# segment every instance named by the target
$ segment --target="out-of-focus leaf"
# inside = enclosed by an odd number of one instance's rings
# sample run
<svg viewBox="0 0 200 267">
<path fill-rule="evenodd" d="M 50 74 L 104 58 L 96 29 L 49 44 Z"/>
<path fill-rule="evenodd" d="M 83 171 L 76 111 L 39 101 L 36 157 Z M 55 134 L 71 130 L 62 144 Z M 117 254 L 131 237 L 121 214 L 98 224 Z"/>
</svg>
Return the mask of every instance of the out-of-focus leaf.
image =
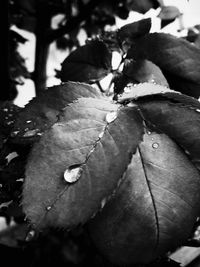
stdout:
<svg viewBox="0 0 200 267">
<path fill-rule="evenodd" d="M 181 14 L 178 8 L 174 6 L 162 6 L 161 10 L 158 16 L 161 20 L 161 28 L 165 27 L 166 26 L 174 21 L 175 21 L 175 19 L 181 15 Z"/>
<path fill-rule="evenodd" d="M 200 84 L 200 49 L 199 49 L 187 41 L 168 34 L 160 33 L 152 33 L 154 34 L 149 34 L 141 38 L 136 42 L 134 44 L 128 52 L 127 57 L 137 59 L 145 58 L 151 61 L 161 68 L 162 71 L 166 71 L 172 74 L 198 84 Z"/>
<path fill-rule="evenodd" d="M 127 62 L 129 63 L 124 65 L 123 73 L 127 76 L 132 80 L 135 80 L 140 83 L 149 82 L 151 82 L 165 86 L 168 86 L 167 80 L 165 78 L 160 68 L 150 61 L 146 60 L 138 60 L 136 61 L 129 61 Z"/>
<path fill-rule="evenodd" d="M 132 43 L 134 40 L 134 39 L 142 36 L 148 33 L 149 33 L 151 26 L 151 18 L 146 18 L 148 19 L 143 19 L 133 23 L 127 24 L 119 29 L 117 33 L 117 37 L 121 45 L 125 50 L 127 45 L 128 49 Z"/>
<path fill-rule="evenodd" d="M 159 1 L 155 0 L 127 0 L 127 3 L 129 10 L 132 10 L 143 14 L 147 12 L 149 9 L 153 8 L 155 9 L 159 7 Z"/>
<path fill-rule="evenodd" d="M 116 105 L 104 100 L 82 98 L 76 103 L 70 105 L 64 110 L 61 118 L 50 130 L 45 132 L 41 139 L 34 146 L 29 158 L 26 170 L 26 176 L 23 193 L 23 207 L 26 214 L 35 228 L 43 228 L 48 226 L 69 227 L 85 222 L 101 208 L 101 201 L 105 201 L 113 192 L 122 178 L 132 153 L 135 153 L 137 145 L 141 141 L 143 130 L 142 120 L 137 109 L 120 108 Z"/>
<path fill-rule="evenodd" d="M 6 228 L 5 230 L 1 231 L 0 232 L 0 244 L 2 244 L 9 247 L 14 247 L 16 248 L 20 246 L 19 244 L 25 240 L 26 235 L 28 231 L 28 227 L 27 224 L 16 224 L 14 223 Z"/>
<path fill-rule="evenodd" d="M 57 121 L 57 116 L 61 110 L 65 107 L 70 103 L 76 100 L 81 97 L 89 97 L 100 98 L 101 96 L 99 92 L 94 88 L 86 84 L 72 82 L 68 82 L 57 86 L 52 87 L 42 92 L 28 104 L 25 107 L 18 115 L 18 116 L 11 133 L 11 138 L 13 142 L 18 143 L 31 143 L 40 137 L 42 133 Z"/>
<path fill-rule="evenodd" d="M 172 20 L 177 18 L 181 14 L 178 8 L 174 6 L 163 6 L 161 9 L 161 10 L 158 16 L 161 20 Z"/>
<path fill-rule="evenodd" d="M 200 175 L 194 166 L 178 146 L 168 137 L 164 134 L 153 133 L 144 135 L 144 141 L 140 143 L 137 152 L 132 158 L 131 162 L 128 166 L 124 179 L 112 199 L 106 203 L 104 208 L 90 223 L 91 236 L 99 250 L 112 262 L 118 265 L 130 265 L 136 263 L 148 263 L 167 252 L 175 248 L 188 238 L 191 233 L 195 221 L 199 211 L 200 191 Z"/>
<path fill-rule="evenodd" d="M 103 78 L 110 72 L 111 68 L 111 59 L 112 55 L 105 44 L 101 41 L 97 40 L 94 40 L 85 45 L 78 48 L 74 51 L 66 58 L 62 64 L 61 75 L 61 79 L 63 82 L 71 80 L 72 81 L 77 81 L 82 82 L 93 83 Z"/>
</svg>

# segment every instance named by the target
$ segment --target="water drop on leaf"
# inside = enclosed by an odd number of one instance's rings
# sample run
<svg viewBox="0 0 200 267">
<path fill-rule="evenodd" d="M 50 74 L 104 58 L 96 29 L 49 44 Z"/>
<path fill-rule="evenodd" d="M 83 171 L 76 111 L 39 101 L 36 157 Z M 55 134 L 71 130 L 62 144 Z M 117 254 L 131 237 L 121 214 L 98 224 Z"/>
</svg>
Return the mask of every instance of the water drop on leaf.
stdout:
<svg viewBox="0 0 200 267">
<path fill-rule="evenodd" d="M 11 137 L 15 137 L 19 132 L 20 131 L 15 131 L 11 133 Z"/>
<path fill-rule="evenodd" d="M 46 209 L 48 211 L 50 211 L 52 207 L 51 206 L 47 206 Z"/>
<path fill-rule="evenodd" d="M 35 135 L 36 134 L 38 134 L 36 133 L 40 130 L 39 129 L 36 129 L 32 130 L 27 130 L 27 132 L 22 136 L 27 137 L 31 137 Z M 26 132 L 26 129 L 25 130 Z"/>
<path fill-rule="evenodd" d="M 157 143 L 153 143 L 152 146 L 155 150 L 156 149 L 159 147 L 159 144 Z"/>
<path fill-rule="evenodd" d="M 117 117 L 117 112 L 115 111 L 113 111 L 109 113 L 106 115 L 106 121 L 109 123 L 113 122 Z"/>
<path fill-rule="evenodd" d="M 196 109 L 196 111 L 200 113 L 200 109 Z"/>
<path fill-rule="evenodd" d="M 103 136 L 104 134 L 104 132 L 101 132 L 98 137 L 99 137 L 100 140 Z"/>
<path fill-rule="evenodd" d="M 81 176 L 81 172 L 82 168 L 81 169 L 80 165 L 74 165 L 72 166 L 71 166 L 67 169 L 65 170 L 64 175 L 64 180 L 69 183 L 73 183 L 77 181 L 80 177 Z"/>
<path fill-rule="evenodd" d="M 102 210 L 105 205 L 106 203 L 106 198 L 103 198 L 101 202 L 101 208 Z"/>
<path fill-rule="evenodd" d="M 34 238 L 35 234 L 35 231 L 34 230 L 30 230 L 27 234 L 25 240 L 25 241 L 29 242 L 30 241 Z"/>
</svg>

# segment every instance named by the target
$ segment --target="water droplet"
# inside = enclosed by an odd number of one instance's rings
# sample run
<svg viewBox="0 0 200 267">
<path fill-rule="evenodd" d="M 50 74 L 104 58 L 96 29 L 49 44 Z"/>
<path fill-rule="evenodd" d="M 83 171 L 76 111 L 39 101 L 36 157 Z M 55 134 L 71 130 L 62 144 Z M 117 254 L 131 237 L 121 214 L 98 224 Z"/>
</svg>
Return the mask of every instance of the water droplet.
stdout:
<svg viewBox="0 0 200 267">
<path fill-rule="evenodd" d="M 25 122 L 28 124 L 31 123 L 31 120 L 29 120 Z"/>
<path fill-rule="evenodd" d="M 104 134 L 104 132 L 101 132 L 98 137 L 99 137 L 100 140 L 103 136 Z"/>
<path fill-rule="evenodd" d="M 131 87 L 130 86 L 126 86 L 124 89 L 124 93 L 130 93 L 131 91 Z"/>
<path fill-rule="evenodd" d="M 117 117 L 117 112 L 115 111 L 113 111 L 109 113 L 106 115 L 106 121 L 109 123 L 113 122 Z"/>
<path fill-rule="evenodd" d="M 17 182 L 23 182 L 24 180 L 24 178 L 20 178 L 15 181 Z"/>
<path fill-rule="evenodd" d="M 11 133 L 11 137 L 15 137 L 19 132 L 20 131 L 15 131 Z"/>
<path fill-rule="evenodd" d="M 69 183 L 73 183 L 80 179 L 82 168 L 81 169 L 80 165 L 74 165 L 72 166 L 71 166 L 67 169 L 65 170 L 64 175 L 64 180 Z"/>
<path fill-rule="evenodd" d="M 10 125 L 15 122 L 13 121 L 9 121 L 8 120 L 7 125 Z"/>
<path fill-rule="evenodd" d="M 47 206 L 46 209 L 48 211 L 50 211 L 52 207 L 53 206 Z"/>
<path fill-rule="evenodd" d="M 24 137 L 31 137 L 35 135 L 36 135 L 39 130 L 38 129 L 30 130 L 28 132 L 25 128 L 25 131 L 27 131 L 23 136 Z"/>
<path fill-rule="evenodd" d="M 147 133 L 149 135 L 153 134 L 152 133 L 152 132 L 148 130 Z"/>
<path fill-rule="evenodd" d="M 12 152 L 6 156 L 7 163 L 8 163 L 15 158 L 19 156 L 17 152 Z"/>
<path fill-rule="evenodd" d="M 101 202 L 101 208 L 102 210 L 105 205 L 107 201 L 106 202 L 106 198 L 103 198 Z"/>
<path fill-rule="evenodd" d="M 34 230 L 30 230 L 27 234 L 25 240 L 25 241 L 29 242 L 30 241 L 34 238 L 35 234 L 35 231 Z"/>
<path fill-rule="evenodd" d="M 197 112 L 200 112 L 200 109 L 196 109 Z"/>
<path fill-rule="evenodd" d="M 157 143 L 153 143 L 152 146 L 155 150 L 156 149 L 159 147 L 159 144 Z"/>
</svg>

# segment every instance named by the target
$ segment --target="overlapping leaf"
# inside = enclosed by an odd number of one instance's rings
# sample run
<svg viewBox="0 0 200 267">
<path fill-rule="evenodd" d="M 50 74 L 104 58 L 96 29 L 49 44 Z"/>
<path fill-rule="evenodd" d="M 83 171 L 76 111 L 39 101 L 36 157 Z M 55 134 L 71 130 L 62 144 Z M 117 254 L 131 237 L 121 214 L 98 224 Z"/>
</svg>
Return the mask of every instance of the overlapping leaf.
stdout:
<svg viewBox="0 0 200 267">
<path fill-rule="evenodd" d="M 34 140 L 41 136 L 43 132 L 56 122 L 57 116 L 61 110 L 70 103 L 74 101 L 80 97 L 90 97 L 99 98 L 101 97 L 98 91 L 94 88 L 86 84 L 80 83 L 71 82 L 67 82 L 67 83 L 57 86 L 52 87 L 47 90 L 42 92 L 28 104 L 26 106 L 19 114 L 17 119 L 14 125 L 11 135 L 13 142 L 20 143 L 30 143 Z"/>
<path fill-rule="evenodd" d="M 161 68 L 161 69 L 179 77 L 180 77 L 198 84 L 200 83 L 200 49 L 196 47 L 187 41 L 183 39 L 175 37 L 171 35 L 162 33 L 152 33 L 154 34 L 149 34 L 141 38 L 136 42 L 134 44 L 128 52 L 127 57 L 132 58 L 138 59 L 145 58 L 151 61 Z"/>
<path fill-rule="evenodd" d="M 200 104 L 197 100 L 173 91 L 163 86 L 145 83 L 137 86 L 139 90 L 127 100 L 128 106 L 120 106 L 104 99 L 82 98 L 66 107 L 59 115 L 59 119 L 34 145 L 29 157 L 26 169 L 26 176 L 23 192 L 23 209 L 35 229 L 40 229 L 50 226 L 54 227 L 69 228 L 85 222 L 94 217 L 89 224 L 91 235 L 96 245 L 107 258 L 114 263 L 124 265 L 149 262 L 182 244 L 190 235 L 196 218 L 200 213 L 199 205 L 200 197 L 200 152 Z"/>
<path fill-rule="evenodd" d="M 168 137 L 164 134 L 158 134 L 150 133 L 144 135 L 144 141 L 140 144 L 136 153 L 129 164 L 125 175 L 126 177 L 122 182 L 115 195 L 105 206 L 103 210 L 92 219 L 89 225 L 91 236 L 99 249 L 112 262 L 118 265 L 128 265 L 136 263 L 148 263 L 163 254 L 179 245 L 190 235 L 199 210 L 200 192 L 199 194 L 200 182 L 200 177 L 198 171 L 183 153 L 181 149 Z"/>
<path fill-rule="evenodd" d="M 136 61 L 132 61 L 128 64 L 126 64 L 123 70 L 123 73 L 130 78 L 130 79 L 135 80 L 140 83 L 147 82 L 153 82 L 164 86 L 168 86 L 167 80 L 165 78 L 162 72 L 159 67 L 154 64 L 150 61 L 146 60 L 138 60 Z"/>
<path fill-rule="evenodd" d="M 66 58 L 62 64 L 61 75 L 61 80 L 64 82 L 71 80 L 72 81 L 77 81 L 82 82 L 93 83 L 103 78 L 110 72 L 111 68 L 111 59 L 112 55 L 105 44 L 102 41 L 96 40 L 90 42 L 87 44 L 78 48 L 74 51 Z"/>
<path fill-rule="evenodd" d="M 117 37 L 119 41 L 119 42 L 124 49 L 126 49 L 125 45 L 129 47 L 135 39 L 136 38 L 140 37 L 148 33 L 149 33 L 151 26 L 151 19 L 149 18 L 146 19 L 140 20 L 139 21 L 128 24 L 127 24 L 119 29 L 117 33 Z"/>
<path fill-rule="evenodd" d="M 142 137 L 143 128 L 142 124 L 142 120 L 136 108 L 134 109 L 122 108 L 118 109 L 118 105 L 112 104 L 108 101 L 95 99 L 78 99 L 78 102 L 70 105 L 64 110 L 59 122 L 54 125 L 50 130 L 45 132 L 40 141 L 35 144 L 30 156 L 26 170 L 26 179 L 23 194 L 23 204 L 24 210 L 28 217 L 37 229 L 48 226 L 70 227 L 86 221 L 99 209 L 102 200 L 110 196 L 122 177 L 125 170 L 130 159 L 130 155 L 136 151 L 136 148 Z M 76 180 L 75 174 L 78 176 L 76 183 L 69 183 Z"/>
<path fill-rule="evenodd" d="M 179 145 L 183 148 L 183 152 L 186 153 L 198 170 L 200 170 L 200 103 L 196 100 L 189 97 L 176 95 L 170 93 L 165 95 L 170 100 L 161 100 L 161 99 L 149 101 L 149 100 L 144 101 L 139 104 L 145 119 L 158 130 L 159 130 L 165 133 L 171 138 Z"/>
</svg>

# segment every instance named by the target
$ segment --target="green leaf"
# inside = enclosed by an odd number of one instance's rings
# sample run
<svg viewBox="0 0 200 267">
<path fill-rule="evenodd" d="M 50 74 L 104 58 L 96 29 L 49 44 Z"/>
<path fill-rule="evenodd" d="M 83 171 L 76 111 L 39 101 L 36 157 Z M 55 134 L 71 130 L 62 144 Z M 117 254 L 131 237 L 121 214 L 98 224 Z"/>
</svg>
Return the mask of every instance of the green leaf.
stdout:
<svg viewBox="0 0 200 267">
<path fill-rule="evenodd" d="M 141 141 L 143 130 L 142 120 L 136 108 L 131 109 L 113 104 L 108 100 L 90 99 L 83 98 L 65 108 L 60 119 L 50 130 L 46 131 L 39 141 L 33 145 L 33 149 L 30 155 L 26 169 L 26 177 L 23 192 L 23 208 L 28 218 L 36 229 L 50 226 L 68 228 L 87 221 L 101 206 L 101 201 L 110 196 L 116 188 L 123 175 L 132 154 L 135 153 L 137 145 Z"/>
<path fill-rule="evenodd" d="M 81 97 L 89 97 L 100 98 L 101 96 L 96 89 L 88 85 L 83 83 L 68 82 L 57 86 L 52 87 L 47 90 L 42 92 L 28 104 L 25 107 L 19 114 L 11 133 L 11 138 L 13 142 L 18 143 L 31 143 L 39 138 L 41 134 L 57 121 L 57 116 L 61 110 L 69 104 Z"/>
<path fill-rule="evenodd" d="M 199 212 L 200 192 L 200 176 L 198 172 L 181 149 L 168 137 L 164 134 L 158 134 L 153 132 L 144 135 L 144 141 L 140 143 L 136 153 L 129 164 L 123 180 L 111 200 L 106 203 L 104 208 L 90 221 L 89 226 L 90 234 L 98 249 L 113 263 L 121 266 L 125 266 L 133 264 L 146 264 L 180 245 L 188 238 L 192 231 L 194 223 Z"/>
<path fill-rule="evenodd" d="M 154 128 L 166 134 L 176 142 L 183 150 L 191 160 L 198 170 L 200 171 L 200 109 L 200 105 L 199 101 L 189 97 L 182 95 L 180 96 L 168 93 L 164 96 L 168 98 L 168 100 L 161 99 L 155 100 L 146 99 L 138 103 L 142 112 L 143 116 L 147 123 L 151 125 Z"/>
<path fill-rule="evenodd" d="M 82 82 L 93 83 L 103 78 L 110 72 L 111 68 L 111 61 L 112 55 L 105 44 L 101 41 L 97 40 L 94 40 L 85 45 L 78 48 L 74 51 L 66 58 L 62 64 L 61 75 L 61 80 L 64 82 L 69 80 Z"/>
<path fill-rule="evenodd" d="M 200 84 L 200 49 L 199 49 L 187 41 L 183 39 L 167 34 L 161 33 L 152 33 L 154 34 L 149 34 L 141 38 L 136 42 L 133 45 L 128 52 L 127 58 L 142 59 L 140 58 L 148 59 L 161 68 L 162 71 L 166 71 L 172 74 L 198 84 Z"/>
</svg>

